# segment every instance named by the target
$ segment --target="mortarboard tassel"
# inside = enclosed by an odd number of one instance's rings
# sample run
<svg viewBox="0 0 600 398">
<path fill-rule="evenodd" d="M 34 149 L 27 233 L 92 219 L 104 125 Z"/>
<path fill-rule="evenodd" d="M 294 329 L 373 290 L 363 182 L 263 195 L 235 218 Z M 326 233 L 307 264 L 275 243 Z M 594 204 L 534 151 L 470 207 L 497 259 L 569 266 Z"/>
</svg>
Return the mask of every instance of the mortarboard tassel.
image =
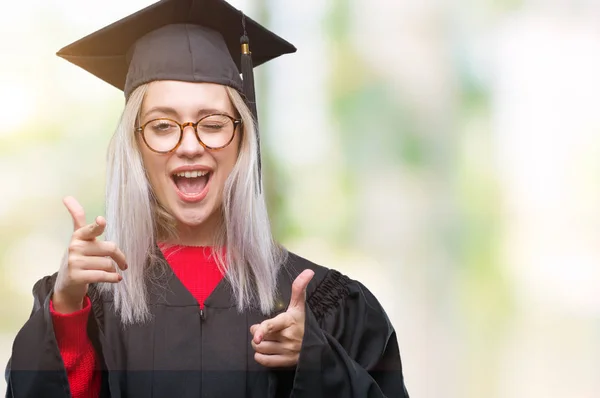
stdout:
<svg viewBox="0 0 600 398">
<path fill-rule="evenodd" d="M 253 65 L 249 43 L 249 39 L 246 32 L 245 20 L 245 16 L 242 12 L 242 22 L 244 33 L 240 40 L 241 46 L 241 68 L 243 83 L 243 91 L 248 105 L 254 117 L 256 125 L 255 126 L 257 147 L 258 165 L 258 188 L 259 194 L 262 190 L 262 184 L 261 159 L 260 138 L 258 122 L 258 117 L 256 103 L 255 88 L 253 70 Z"/>
</svg>

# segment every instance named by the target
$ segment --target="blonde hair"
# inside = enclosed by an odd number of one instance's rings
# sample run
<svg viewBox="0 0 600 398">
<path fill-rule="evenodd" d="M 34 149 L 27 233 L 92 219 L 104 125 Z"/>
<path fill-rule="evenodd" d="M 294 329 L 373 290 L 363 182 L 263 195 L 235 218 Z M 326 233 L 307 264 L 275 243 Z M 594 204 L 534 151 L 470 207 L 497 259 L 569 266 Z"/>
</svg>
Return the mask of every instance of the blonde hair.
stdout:
<svg viewBox="0 0 600 398">
<path fill-rule="evenodd" d="M 113 295 L 115 307 L 124 324 L 142 323 L 150 319 L 150 312 L 147 300 L 147 287 L 150 269 L 162 265 L 154 254 L 157 239 L 176 236 L 174 217 L 158 202 L 146 175 L 134 130 L 136 122 L 148 85 L 142 85 L 133 92 L 126 104 L 118 126 L 110 142 L 107 161 L 106 210 L 107 227 L 105 234 L 106 239 L 115 242 L 125 255 L 129 268 L 121 272 L 123 279 L 119 284 L 100 284 L 101 291 Z M 242 119 L 242 137 L 237 161 L 225 184 L 223 192 L 223 221 L 214 238 L 215 248 L 226 247 L 224 258 L 220 249 L 213 252 L 232 288 L 239 312 L 255 306 L 267 315 L 274 307 L 278 268 L 285 260 L 287 252 L 275 243 L 272 236 L 264 195 L 257 189 L 259 185 L 256 128 L 253 116 L 239 93 L 234 89 L 226 87 L 229 98 Z"/>
</svg>

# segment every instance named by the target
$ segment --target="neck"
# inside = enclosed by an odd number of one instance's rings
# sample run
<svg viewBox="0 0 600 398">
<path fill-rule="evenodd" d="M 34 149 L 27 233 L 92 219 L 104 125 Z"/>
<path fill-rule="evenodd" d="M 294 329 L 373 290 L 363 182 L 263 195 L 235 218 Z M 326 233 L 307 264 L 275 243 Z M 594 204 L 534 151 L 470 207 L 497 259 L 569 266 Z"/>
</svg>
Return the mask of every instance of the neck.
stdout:
<svg viewBox="0 0 600 398">
<path fill-rule="evenodd" d="M 165 243 L 187 246 L 214 246 L 218 244 L 218 234 L 220 233 L 223 223 L 221 215 L 215 212 L 199 225 L 192 226 L 181 223 L 177 223 L 177 231 L 178 235 L 175 239 L 169 240 Z"/>
</svg>

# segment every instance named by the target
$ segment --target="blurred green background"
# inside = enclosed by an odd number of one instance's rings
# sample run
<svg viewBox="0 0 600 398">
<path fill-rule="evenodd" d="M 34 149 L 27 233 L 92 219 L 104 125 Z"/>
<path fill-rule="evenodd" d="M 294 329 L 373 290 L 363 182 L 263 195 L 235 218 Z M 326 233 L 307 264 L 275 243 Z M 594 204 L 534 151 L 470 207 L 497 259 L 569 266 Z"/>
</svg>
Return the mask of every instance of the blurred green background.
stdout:
<svg viewBox="0 0 600 398">
<path fill-rule="evenodd" d="M 302 1 L 232 0 L 233 4 L 295 44 L 300 51 L 257 68 L 259 107 L 269 208 L 276 237 L 294 252 L 360 280 L 380 299 L 397 329 L 407 386 L 412 397 L 552 397 L 589 398 L 600 396 L 600 60 L 600 1 L 481 0 L 477 1 L 403 0 L 306 0 Z M 106 149 L 124 103 L 122 93 L 53 55 L 59 48 L 152 2 L 147 0 L 116 1 L 32 0 L 25 2 L 2 2 L 0 32 L 0 360 L 7 361 L 14 336 L 30 313 L 32 284 L 57 269 L 73 228 L 60 199 L 72 194 L 85 206 L 89 220 L 103 213 L 104 179 Z"/>
</svg>

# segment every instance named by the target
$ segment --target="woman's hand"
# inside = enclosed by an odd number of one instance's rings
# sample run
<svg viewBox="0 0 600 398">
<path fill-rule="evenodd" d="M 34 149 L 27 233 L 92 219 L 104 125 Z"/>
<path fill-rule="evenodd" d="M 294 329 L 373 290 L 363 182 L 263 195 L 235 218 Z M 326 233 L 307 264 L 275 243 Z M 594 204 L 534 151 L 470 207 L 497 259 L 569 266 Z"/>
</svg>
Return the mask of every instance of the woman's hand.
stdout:
<svg viewBox="0 0 600 398">
<path fill-rule="evenodd" d="M 257 362 L 266 367 L 291 367 L 297 365 L 304 334 L 306 289 L 314 274 L 312 270 L 305 270 L 293 281 L 290 303 L 286 312 L 280 314 L 273 318 L 264 321 L 260 324 L 251 326 L 250 332 L 253 336 L 252 345 L 256 352 L 254 357 Z"/>
<path fill-rule="evenodd" d="M 120 269 L 125 270 L 127 266 L 124 255 L 114 242 L 102 241 L 95 239 L 102 234 L 106 226 L 106 220 L 102 217 L 97 217 L 94 223 L 86 225 L 84 208 L 72 197 L 66 197 L 63 201 L 73 219 L 74 230 L 68 250 L 68 260 L 59 271 L 56 282 L 52 299 L 54 309 L 60 313 L 70 313 L 82 309 L 84 299 L 90 283 L 106 282 L 113 283 L 119 282 L 123 279 L 116 271 L 114 263 L 118 265 Z"/>
</svg>

